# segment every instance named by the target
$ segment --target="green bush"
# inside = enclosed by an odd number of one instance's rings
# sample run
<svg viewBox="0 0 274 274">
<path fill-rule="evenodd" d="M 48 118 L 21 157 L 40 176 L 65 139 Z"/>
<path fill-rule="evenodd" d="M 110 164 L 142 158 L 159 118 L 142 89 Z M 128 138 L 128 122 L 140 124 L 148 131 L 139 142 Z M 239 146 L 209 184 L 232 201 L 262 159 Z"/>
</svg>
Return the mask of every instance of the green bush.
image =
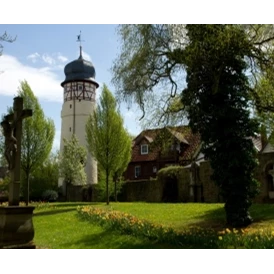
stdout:
<svg viewBox="0 0 274 274">
<path fill-rule="evenodd" d="M 52 202 L 56 201 L 58 199 L 58 195 L 57 191 L 53 190 L 47 190 L 45 191 L 44 191 L 42 195 L 42 199 L 45 201 Z"/>
</svg>

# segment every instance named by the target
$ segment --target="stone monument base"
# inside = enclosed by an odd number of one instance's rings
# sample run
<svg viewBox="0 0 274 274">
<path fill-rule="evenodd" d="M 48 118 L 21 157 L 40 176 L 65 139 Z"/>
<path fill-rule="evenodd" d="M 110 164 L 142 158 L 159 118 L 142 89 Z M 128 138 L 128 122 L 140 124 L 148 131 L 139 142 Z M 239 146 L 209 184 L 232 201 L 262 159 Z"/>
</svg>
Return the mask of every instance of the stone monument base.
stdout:
<svg viewBox="0 0 274 274">
<path fill-rule="evenodd" d="M 32 241 L 34 237 L 34 230 L 32 218 L 33 214 L 33 211 L 35 207 L 31 206 L 8 206 L 4 207 L 0 207 L 0 248 L 22 248 L 20 249 L 27 248 L 36 248 Z"/>
</svg>

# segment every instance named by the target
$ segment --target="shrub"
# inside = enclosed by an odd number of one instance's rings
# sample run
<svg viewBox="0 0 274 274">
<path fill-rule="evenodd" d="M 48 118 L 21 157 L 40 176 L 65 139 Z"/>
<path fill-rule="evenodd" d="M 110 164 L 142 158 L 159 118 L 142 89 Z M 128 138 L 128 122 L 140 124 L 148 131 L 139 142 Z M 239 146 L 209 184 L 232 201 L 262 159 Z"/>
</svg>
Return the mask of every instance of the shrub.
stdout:
<svg viewBox="0 0 274 274">
<path fill-rule="evenodd" d="M 43 192 L 42 196 L 43 200 L 47 201 L 52 202 L 56 201 L 58 197 L 58 193 L 54 190 L 47 190 Z"/>
</svg>

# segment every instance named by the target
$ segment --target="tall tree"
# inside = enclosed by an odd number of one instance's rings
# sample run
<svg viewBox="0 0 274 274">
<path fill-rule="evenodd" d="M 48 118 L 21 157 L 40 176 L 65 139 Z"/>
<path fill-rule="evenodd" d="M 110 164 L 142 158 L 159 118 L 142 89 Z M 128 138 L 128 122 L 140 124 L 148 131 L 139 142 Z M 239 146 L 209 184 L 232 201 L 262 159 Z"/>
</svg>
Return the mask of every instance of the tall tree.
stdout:
<svg viewBox="0 0 274 274">
<path fill-rule="evenodd" d="M 191 128 L 199 132 L 204 143 L 204 154 L 210 159 L 213 170 L 213 179 L 220 187 L 225 203 L 225 207 L 228 224 L 234 226 L 247 226 L 252 220 L 248 212 L 252 199 L 256 193 L 256 182 L 252 175 L 256 166 L 256 152 L 251 139 L 259 129 L 256 122 L 250 118 L 250 111 L 248 110 L 249 92 L 248 80 L 245 71 L 247 67 L 243 57 L 250 54 L 248 45 L 248 41 L 244 31 L 236 26 L 216 25 L 188 25 L 187 27 L 190 43 L 185 49 L 186 58 L 187 86 L 182 93 L 182 100 L 188 110 Z"/>
<path fill-rule="evenodd" d="M 79 144 L 79 141 L 75 135 L 76 134 L 72 134 L 71 139 L 64 139 L 64 145 L 62 153 L 60 154 L 59 169 L 59 173 L 60 177 L 64 179 L 65 184 L 66 188 L 66 197 L 67 195 L 67 186 L 72 184 L 73 185 L 86 185 L 86 174 L 84 168 L 86 164 L 87 152 L 85 148 Z"/>
<path fill-rule="evenodd" d="M 93 155 L 105 172 L 106 178 L 106 203 L 109 204 L 109 178 L 115 174 L 119 175 L 125 168 L 130 160 L 128 156 L 131 150 L 131 138 L 123 126 L 123 120 L 120 114 L 117 110 L 116 100 L 115 99 L 105 84 L 104 83 L 99 105 L 97 107 L 96 111 L 90 115 L 86 125 L 86 136 L 89 152 Z"/>
<path fill-rule="evenodd" d="M 187 115 L 190 125 L 194 131 L 200 131 L 205 154 L 209 159 L 214 170 L 214 179 L 221 188 L 226 202 L 227 223 L 236 226 L 243 226 L 249 224 L 252 220 L 248 212 L 252 197 L 256 191 L 256 183 L 253 177 L 253 170 L 256 165 L 255 154 L 250 138 L 258 131 L 257 123 L 251 119 L 248 108 L 254 103 L 255 108 L 264 111 L 268 108 L 262 104 L 260 93 L 256 87 L 260 75 L 269 69 L 273 71 L 274 59 L 274 25 L 121 25 L 118 30 L 122 41 L 121 53 L 113 63 L 113 81 L 121 99 L 139 104 L 145 115 L 145 106 L 152 91 L 159 91 L 163 94 L 170 93 L 167 97 L 176 99 L 167 101 L 167 109 L 171 109 L 171 113 L 178 111 L 181 115 L 181 121 Z M 181 104 L 177 104 L 177 97 L 181 97 Z"/>
<path fill-rule="evenodd" d="M 21 167 L 25 175 L 26 180 L 27 184 L 27 194 L 26 201 L 28 205 L 29 199 L 29 184 L 30 174 L 40 166 L 48 157 L 51 151 L 53 143 L 55 132 L 55 128 L 53 120 L 49 118 L 46 118 L 37 98 L 34 94 L 29 85 L 26 81 L 21 81 L 18 91 L 19 96 L 23 97 L 24 108 L 28 109 L 32 109 L 33 115 L 30 119 L 26 119 L 23 121 L 23 125 L 21 159 Z"/>
</svg>

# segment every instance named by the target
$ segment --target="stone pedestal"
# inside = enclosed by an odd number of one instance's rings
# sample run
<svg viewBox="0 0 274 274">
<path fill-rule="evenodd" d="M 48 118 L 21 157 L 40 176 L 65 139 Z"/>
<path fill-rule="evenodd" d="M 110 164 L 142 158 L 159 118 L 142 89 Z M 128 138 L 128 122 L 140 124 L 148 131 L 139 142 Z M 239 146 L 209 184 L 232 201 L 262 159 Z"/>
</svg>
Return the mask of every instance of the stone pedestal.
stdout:
<svg viewBox="0 0 274 274">
<path fill-rule="evenodd" d="M 32 241 L 34 237 L 34 230 L 32 218 L 33 214 L 34 206 L 9 206 L 5 207 L 0 207 L 0 248 L 36 248 Z"/>
</svg>

